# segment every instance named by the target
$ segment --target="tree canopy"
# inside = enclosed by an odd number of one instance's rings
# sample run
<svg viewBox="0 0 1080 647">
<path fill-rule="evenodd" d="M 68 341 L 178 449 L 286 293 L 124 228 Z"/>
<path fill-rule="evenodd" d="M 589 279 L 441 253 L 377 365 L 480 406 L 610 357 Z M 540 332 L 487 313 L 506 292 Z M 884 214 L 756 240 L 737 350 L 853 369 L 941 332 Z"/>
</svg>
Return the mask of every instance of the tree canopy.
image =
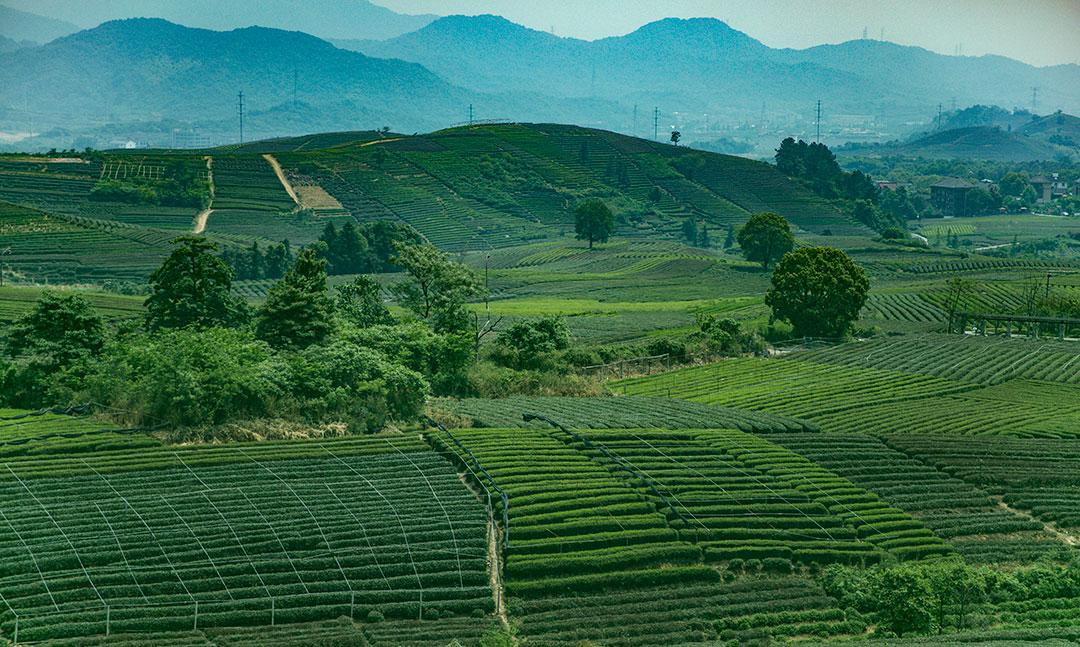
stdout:
<svg viewBox="0 0 1080 647">
<path fill-rule="evenodd" d="M 577 240 L 587 240 L 591 250 L 595 242 L 607 242 L 614 229 L 614 216 L 610 209 L 602 200 L 592 199 L 580 203 L 575 210 L 575 231 Z"/>
<path fill-rule="evenodd" d="M 467 326 L 467 314 L 463 306 L 468 300 L 481 295 L 483 291 L 479 278 L 470 268 L 451 260 L 442 252 L 430 244 L 399 243 L 394 243 L 397 253 L 394 262 L 405 270 L 409 276 L 405 280 L 394 284 L 389 288 L 399 304 L 409 309 L 420 318 L 431 321 L 436 330 L 447 331 L 461 331 Z"/>
<path fill-rule="evenodd" d="M 326 260 L 321 257 L 323 252 L 320 245 L 304 248 L 299 254 L 295 262 L 283 278 L 270 288 L 265 304 L 259 309 L 256 321 L 256 333 L 259 338 L 276 347 L 303 348 L 324 340 L 333 328 L 333 302 L 327 292 Z"/>
<path fill-rule="evenodd" d="M 748 221 L 738 232 L 737 239 L 745 257 L 749 260 L 762 263 L 763 269 L 767 270 L 771 263 L 780 258 L 794 247 L 794 238 L 787 220 L 781 215 L 770 212 L 760 212 L 752 215 Z"/>
<path fill-rule="evenodd" d="M 233 271 L 226 262 L 216 255 L 217 245 L 203 237 L 185 236 L 174 240 L 175 248 L 149 279 L 151 292 L 145 303 L 146 309 L 145 324 L 150 331 L 165 328 L 204 327 L 237 325 L 248 319 L 248 310 L 244 301 L 231 293 Z"/>
<path fill-rule="evenodd" d="M 782 258 L 772 276 L 772 284 L 765 295 L 765 303 L 772 309 L 773 317 L 791 323 L 796 336 L 806 336 L 836 338 L 848 333 L 866 301 L 869 281 L 864 271 L 842 251 L 831 247 L 806 247 L 789 253 Z"/>
</svg>

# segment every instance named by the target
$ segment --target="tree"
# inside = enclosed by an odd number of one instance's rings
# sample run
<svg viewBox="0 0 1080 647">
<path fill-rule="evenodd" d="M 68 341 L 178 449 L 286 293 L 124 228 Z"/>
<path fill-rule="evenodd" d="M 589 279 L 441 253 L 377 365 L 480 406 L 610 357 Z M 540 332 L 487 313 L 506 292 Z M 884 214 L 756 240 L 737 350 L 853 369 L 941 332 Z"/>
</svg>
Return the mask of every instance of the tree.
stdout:
<svg viewBox="0 0 1080 647">
<path fill-rule="evenodd" d="M 1028 186 L 1030 186 L 1026 174 L 1013 171 L 1006 174 L 999 183 L 1001 193 L 1006 196 L 1017 197 L 1021 197 Z"/>
<path fill-rule="evenodd" d="M 57 367 L 67 366 L 80 358 L 95 354 L 100 351 L 105 341 L 105 327 L 101 316 L 96 313 L 86 299 L 77 294 L 63 295 L 46 290 L 41 296 L 31 311 L 18 319 L 12 326 L 6 342 L 6 350 L 12 358 L 21 355 L 32 355 L 50 365 Z"/>
<path fill-rule="evenodd" d="M 321 243 L 303 249 L 285 276 L 270 288 L 265 304 L 259 310 L 256 322 L 256 336 L 275 347 L 284 348 L 303 348 L 322 341 L 328 336 L 333 327 L 333 302 L 327 292 L 326 262 L 322 255 Z"/>
<path fill-rule="evenodd" d="M 870 284 L 865 272 L 842 251 L 828 247 L 807 247 L 785 254 L 772 275 L 772 284 L 765 295 L 765 302 L 772 310 L 774 318 L 787 321 L 792 324 L 796 335 L 834 338 L 846 335 L 865 304 Z"/>
<path fill-rule="evenodd" d="M 698 229 L 696 220 L 691 215 L 683 222 L 681 230 L 682 232 L 682 236 L 692 245 L 696 245 L 698 241 Z"/>
<path fill-rule="evenodd" d="M 706 223 L 703 223 L 698 243 L 700 247 L 707 248 L 711 247 L 711 243 Z"/>
<path fill-rule="evenodd" d="M 614 229 L 614 217 L 611 211 L 603 201 L 598 199 L 593 199 L 580 203 L 575 210 L 575 231 L 577 240 L 588 240 L 590 250 L 595 242 L 607 242 Z"/>
<path fill-rule="evenodd" d="M 927 633 L 933 625 L 933 593 L 930 585 L 924 574 L 915 568 L 907 565 L 900 565 L 887 569 L 882 572 L 876 588 L 876 595 L 879 608 L 878 618 L 882 627 L 893 632 L 899 637 L 912 633 Z"/>
<path fill-rule="evenodd" d="M 248 309 L 243 300 L 231 294 L 233 271 L 225 261 L 215 255 L 218 245 L 202 237 L 186 236 L 173 241 L 176 246 L 160 267 L 150 277 L 151 293 L 145 303 L 146 308 L 145 323 L 149 331 L 167 328 L 233 326 L 243 323 L 248 317 Z"/>
<path fill-rule="evenodd" d="M 748 221 L 738 232 L 737 239 L 745 257 L 751 261 L 761 262 L 763 269 L 767 270 L 770 263 L 780 258 L 794 247 L 794 240 L 788 221 L 778 214 L 770 212 L 760 212 L 752 215 Z"/>
<path fill-rule="evenodd" d="M 736 239 L 736 231 L 734 225 L 729 224 L 727 228 L 727 232 L 725 240 L 723 245 L 724 249 L 729 249 L 735 245 Z"/>
<path fill-rule="evenodd" d="M 467 301 L 484 293 L 479 278 L 470 268 L 449 259 L 446 255 L 430 244 L 412 244 L 399 242 L 394 244 L 398 252 L 393 262 L 403 268 L 408 274 L 408 278 L 391 286 L 390 291 L 401 305 L 411 310 L 419 317 L 433 322 L 435 329 L 458 331 L 464 330 L 468 326 L 467 315 L 464 306 Z"/>
<path fill-rule="evenodd" d="M 677 146 L 681 138 L 681 132 L 677 130 L 671 131 L 670 140 L 673 145 Z"/>
<path fill-rule="evenodd" d="M 368 274 L 354 277 L 353 282 L 336 287 L 335 304 L 335 310 L 342 318 L 359 327 L 364 328 L 377 325 L 391 325 L 394 320 L 382 299 L 382 288 L 376 280 Z"/>
</svg>

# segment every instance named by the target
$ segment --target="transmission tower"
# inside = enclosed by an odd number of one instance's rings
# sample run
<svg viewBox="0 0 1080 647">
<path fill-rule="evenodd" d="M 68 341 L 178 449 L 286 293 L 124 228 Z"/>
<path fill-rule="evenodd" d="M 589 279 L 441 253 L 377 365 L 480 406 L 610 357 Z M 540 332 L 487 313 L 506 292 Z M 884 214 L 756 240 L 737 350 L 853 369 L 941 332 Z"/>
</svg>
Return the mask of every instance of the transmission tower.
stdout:
<svg viewBox="0 0 1080 647">
<path fill-rule="evenodd" d="M 815 141 L 820 144 L 821 138 L 821 102 L 819 99 L 816 103 L 816 117 L 815 121 L 816 125 L 816 137 Z"/>
<path fill-rule="evenodd" d="M 654 107 L 653 121 L 654 123 L 654 141 L 658 140 L 658 129 L 660 114 L 659 107 Z"/>
<path fill-rule="evenodd" d="M 632 135 L 636 137 L 638 136 L 637 125 L 638 127 L 638 104 L 634 104 L 633 112 L 632 131 Z"/>
<path fill-rule="evenodd" d="M 474 109 L 473 104 L 469 104 L 468 109 L 468 122 L 469 126 L 472 126 L 474 122 Z"/>
<path fill-rule="evenodd" d="M 1037 98 L 1039 87 L 1032 87 L 1032 113 L 1037 115 Z"/>
<path fill-rule="evenodd" d="M 239 140 L 242 145 L 244 141 L 244 94 L 242 90 L 238 92 L 239 131 Z"/>
</svg>

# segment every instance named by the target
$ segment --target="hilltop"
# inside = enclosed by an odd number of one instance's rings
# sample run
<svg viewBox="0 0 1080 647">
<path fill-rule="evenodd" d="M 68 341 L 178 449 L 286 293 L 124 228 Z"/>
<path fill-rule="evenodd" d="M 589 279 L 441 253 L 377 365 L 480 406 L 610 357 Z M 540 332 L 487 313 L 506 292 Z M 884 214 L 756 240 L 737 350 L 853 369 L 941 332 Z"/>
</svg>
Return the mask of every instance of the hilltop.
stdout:
<svg viewBox="0 0 1080 647">
<path fill-rule="evenodd" d="M 980 160 L 1018 162 L 1053 160 L 1062 156 L 1073 157 L 1080 155 L 1080 118 L 1062 113 L 1040 117 L 1029 113 L 1015 114 L 984 111 L 977 117 L 955 114 L 943 124 L 947 126 L 940 130 L 915 136 L 907 141 L 875 146 L 845 146 L 837 152 L 844 155 L 898 156 L 911 158 Z M 958 124 L 971 124 L 972 122 L 981 124 L 949 127 Z"/>
</svg>

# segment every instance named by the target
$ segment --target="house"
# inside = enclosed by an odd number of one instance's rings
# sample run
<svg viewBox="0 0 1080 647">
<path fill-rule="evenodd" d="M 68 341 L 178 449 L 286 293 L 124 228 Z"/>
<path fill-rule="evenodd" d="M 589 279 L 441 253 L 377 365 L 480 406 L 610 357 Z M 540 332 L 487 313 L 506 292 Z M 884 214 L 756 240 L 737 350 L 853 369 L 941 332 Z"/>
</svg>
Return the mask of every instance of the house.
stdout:
<svg viewBox="0 0 1080 647">
<path fill-rule="evenodd" d="M 978 186 L 977 182 L 961 178 L 951 177 L 946 177 L 930 186 L 930 203 L 944 216 L 962 216 L 967 214 L 967 195 Z"/>
<path fill-rule="evenodd" d="M 1053 188 L 1054 180 L 1045 176 L 1036 176 L 1029 179 L 1029 184 L 1035 189 L 1036 197 L 1036 202 L 1041 203 L 1051 201 L 1053 194 Z"/>
<path fill-rule="evenodd" d="M 879 190 L 883 190 L 896 191 L 898 188 L 898 183 L 895 181 L 886 181 L 880 180 L 876 181 L 876 185 Z"/>
<path fill-rule="evenodd" d="M 1051 191 L 1052 197 L 1057 198 L 1068 195 L 1068 188 L 1069 190 L 1068 182 L 1060 177 L 1059 173 L 1053 173 L 1051 177 L 1052 183 Z"/>
</svg>

